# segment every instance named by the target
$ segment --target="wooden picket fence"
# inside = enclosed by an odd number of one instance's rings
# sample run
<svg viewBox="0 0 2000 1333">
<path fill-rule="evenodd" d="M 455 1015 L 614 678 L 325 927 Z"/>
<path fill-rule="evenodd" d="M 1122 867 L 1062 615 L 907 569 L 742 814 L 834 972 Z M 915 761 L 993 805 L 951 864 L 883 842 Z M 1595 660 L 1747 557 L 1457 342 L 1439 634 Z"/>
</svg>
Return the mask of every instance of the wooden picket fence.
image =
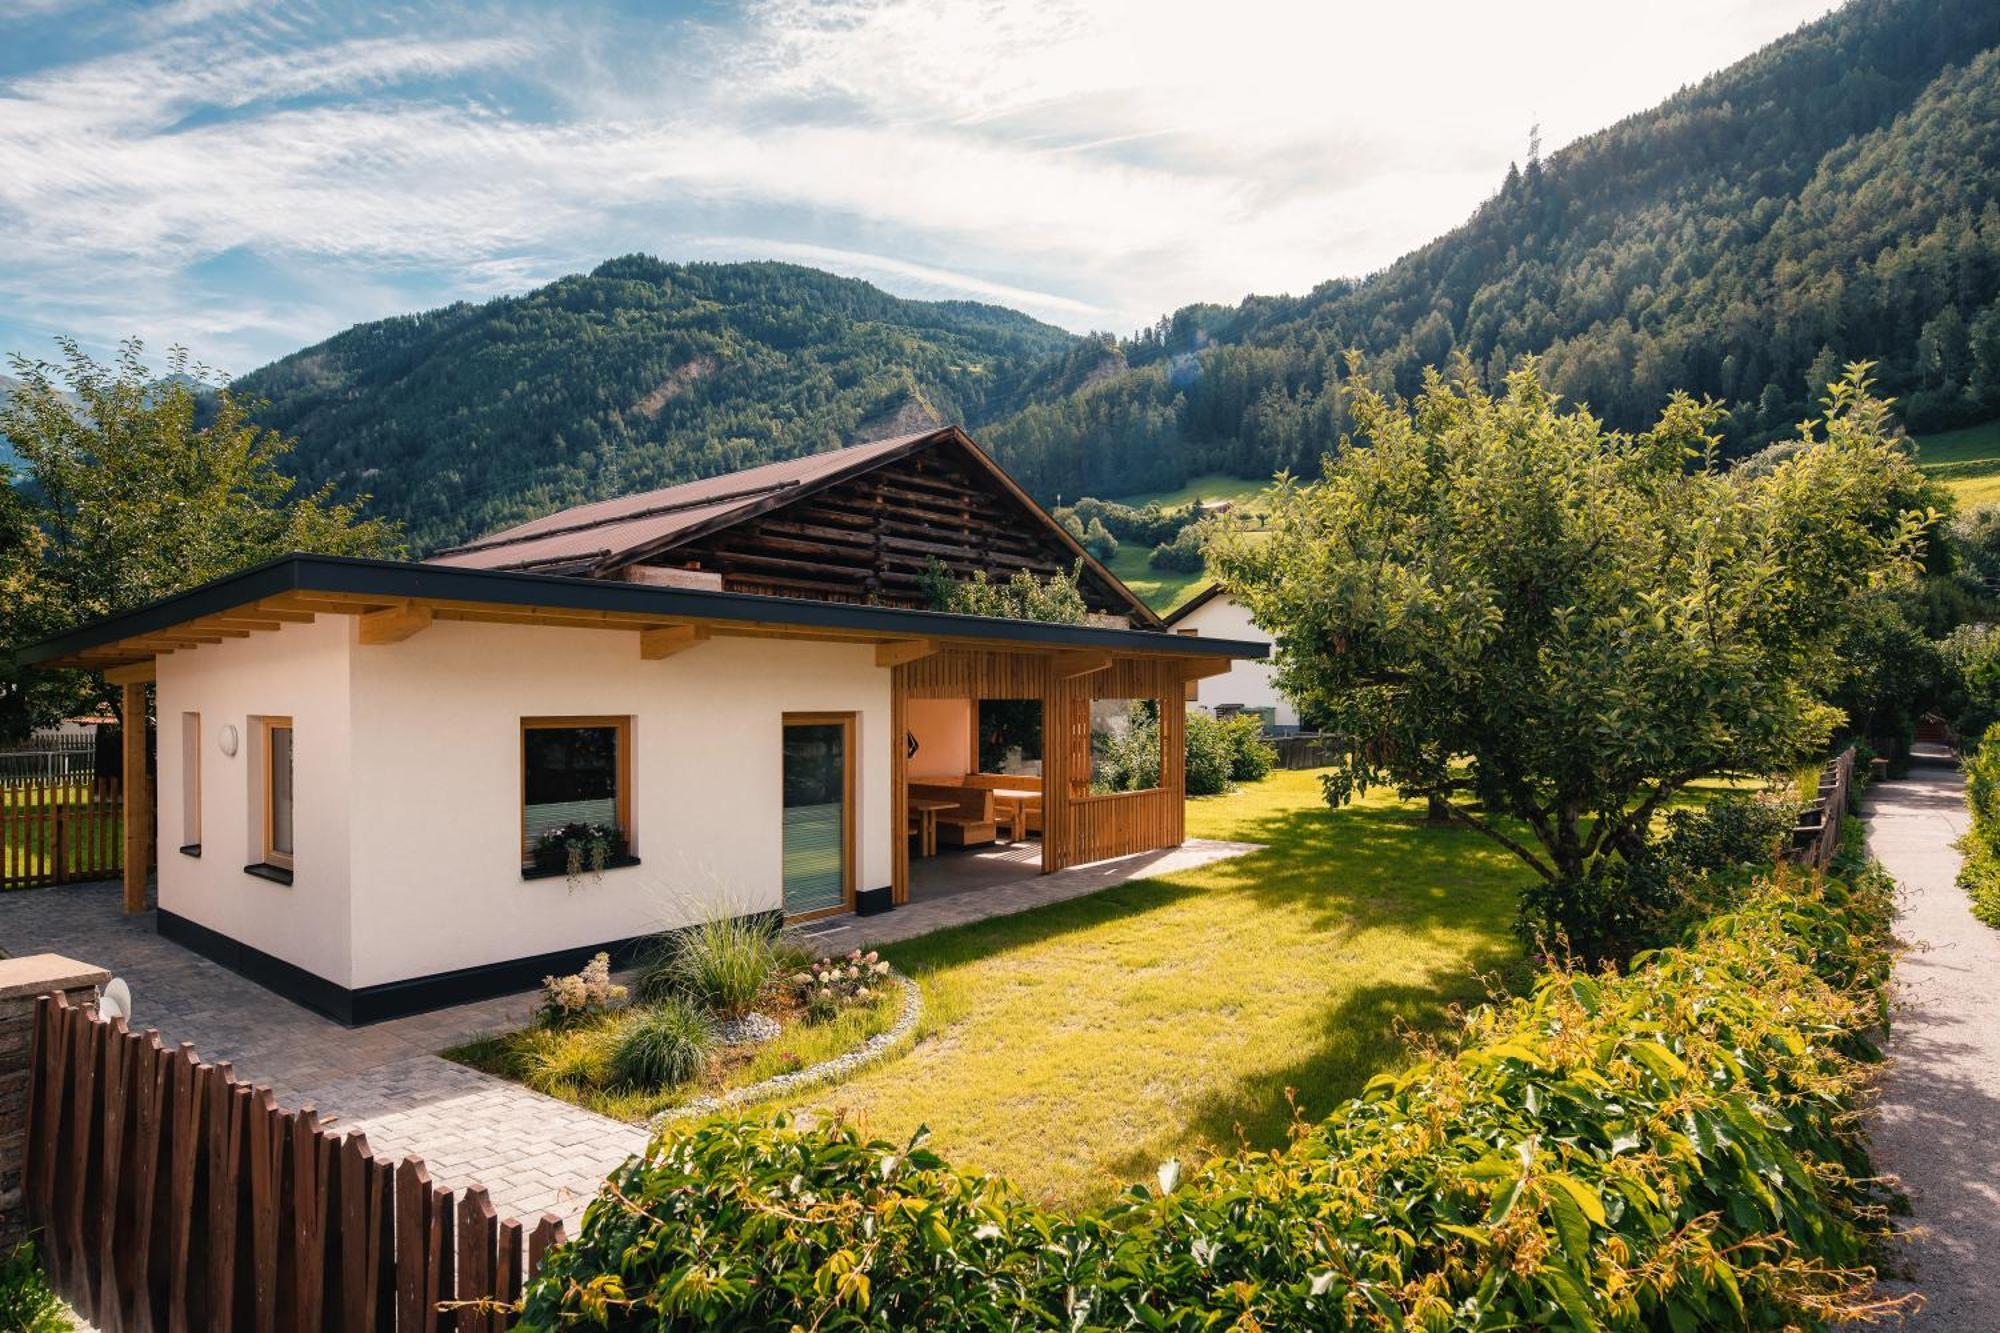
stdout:
<svg viewBox="0 0 2000 1333">
<path fill-rule="evenodd" d="M 361 1134 L 328 1130 L 312 1109 L 280 1111 L 270 1090 L 238 1081 L 227 1063 L 203 1064 L 188 1043 L 169 1051 L 154 1032 L 131 1033 L 120 1020 L 105 1021 L 56 994 L 38 999 L 34 1028 L 24 1202 L 56 1290 L 102 1333 L 278 1333 L 498 1332 L 513 1323 L 510 1307 L 564 1230 L 550 1214 L 526 1233 L 518 1221 L 498 1219 L 484 1188 L 455 1193 L 433 1183 L 420 1159 L 379 1160 Z"/>
<path fill-rule="evenodd" d="M 105 879 L 119 876 L 123 867 L 122 794 L 119 779 L 79 780 L 38 778 L 0 783 L 0 890 Z"/>
<path fill-rule="evenodd" d="M 1794 858 L 1803 864 L 1822 869 L 1829 865 L 1838 849 L 1852 781 L 1856 752 L 1850 746 L 1825 765 L 1820 773 L 1816 800 L 1802 811 L 1793 830 L 1792 849 Z"/>
</svg>

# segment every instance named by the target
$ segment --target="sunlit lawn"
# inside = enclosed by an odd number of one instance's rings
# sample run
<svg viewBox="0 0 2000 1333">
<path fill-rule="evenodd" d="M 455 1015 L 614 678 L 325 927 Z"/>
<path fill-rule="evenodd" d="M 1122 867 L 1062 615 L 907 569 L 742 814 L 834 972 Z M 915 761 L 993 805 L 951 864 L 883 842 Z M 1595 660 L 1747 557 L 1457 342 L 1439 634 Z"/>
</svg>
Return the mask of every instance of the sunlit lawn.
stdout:
<svg viewBox="0 0 2000 1333">
<path fill-rule="evenodd" d="M 1336 813 L 1323 805 L 1315 772 L 1286 772 L 1229 795 L 1189 802 L 1189 836 L 1266 843 L 1268 850 L 886 949 L 887 957 L 924 984 L 928 1010 L 920 1044 L 906 1057 L 807 1100 L 817 1109 L 843 1108 L 894 1139 L 928 1123 L 936 1146 L 956 1163 L 1004 1174 L 1029 1193 L 1063 1205 L 1091 1202 L 1153 1172 L 1162 1160 L 1244 1140 L 1262 1148 L 1284 1141 L 1290 1088 L 1303 1115 L 1317 1117 L 1405 1054 L 1396 1023 L 1435 1029 L 1451 1003 L 1484 995 L 1476 975 L 1519 963 L 1509 926 L 1524 868 L 1475 833 L 1425 826 L 1421 810 L 1378 796 Z"/>
</svg>

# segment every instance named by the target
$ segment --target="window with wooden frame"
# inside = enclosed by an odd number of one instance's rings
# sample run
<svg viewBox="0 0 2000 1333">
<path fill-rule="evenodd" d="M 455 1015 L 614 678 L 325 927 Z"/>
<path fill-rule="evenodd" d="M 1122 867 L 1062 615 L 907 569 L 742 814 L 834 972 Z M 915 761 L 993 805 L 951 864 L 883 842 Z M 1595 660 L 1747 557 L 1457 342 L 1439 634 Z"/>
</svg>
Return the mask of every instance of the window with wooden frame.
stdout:
<svg viewBox="0 0 2000 1333">
<path fill-rule="evenodd" d="M 622 716 L 587 716 L 579 717 L 528 717 L 521 720 L 522 790 L 521 851 L 524 868 L 537 864 L 537 847 L 576 826 L 607 830 L 612 835 L 609 856 L 616 861 L 626 858 L 634 842 L 631 814 L 631 718 Z"/>
<path fill-rule="evenodd" d="M 294 842 L 294 733 L 291 717 L 262 717 L 257 720 L 260 732 L 260 771 L 262 799 L 261 840 L 261 860 L 264 865 L 287 871 L 293 870 Z"/>
<path fill-rule="evenodd" d="M 201 826 L 201 713 L 185 711 L 181 716 L 181 789 L 182 823 L 181 853 L 193 856 L 200 856 L 202 839 Z"/>
</svg>

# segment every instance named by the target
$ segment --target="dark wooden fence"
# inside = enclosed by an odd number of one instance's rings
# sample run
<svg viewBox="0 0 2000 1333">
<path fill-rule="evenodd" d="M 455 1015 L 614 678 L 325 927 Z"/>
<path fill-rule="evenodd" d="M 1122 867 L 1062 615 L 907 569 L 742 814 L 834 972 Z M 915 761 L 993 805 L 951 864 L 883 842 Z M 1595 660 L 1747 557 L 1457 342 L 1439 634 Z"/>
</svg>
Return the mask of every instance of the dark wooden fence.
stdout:
<svg viewBox="0 0 2000 1333">
<path fill-rule="evenodd" d="M 0 782 L 0 890 L 107 879 L 120 875 L 123 864 L 122 817 L 122 785 L 117 778 L 72 781 L 59 779 Z"/>
<path fill-rule="evenodd" d="M 1851 746 L 1824 766 L 1819 778 L 1817 798 L 1805 808 L 1793 830 L 1793 855 L 1800 863 L 1823 869 L 1830 863 L 1839 846 L 1842 823 L 1846 813 L 1853 776 L 1855 752 Z"/>
<path fill-rule="evenodd" d="M 1317 733 L 1295 733 L 1286 735 L 1269 736 L 1265 738 L 1276 751 L 1276 768 L 1294 770 L 1325 766 L 1331 762 L 1331 745 L 1327 738 Z"/>
<path fill-rule="evenodd" d="M 523 1284 L 563 1235 L 559 1220 L 548 1214 L 527 1234 L 515 1220 L 499 1220 L 483 1187 L 455 1194 L 431 1181 L 421 1160 L 378 1160 L 361 1134 L 327 1130 L 312 1109 L 282 1111 L 269 1089 L 240 1082 L 227 1064 L 203 1064 L 188 1045 L 169 1051 L 152 1031 L 131 1034 L 119 1020 L 103 1021 L 57 994 L 36 1001 L 24 1201 L 57 1290 L 103 1333 L 151 1331 L 408 1333 L 505 1329 Z"/>
</svg>

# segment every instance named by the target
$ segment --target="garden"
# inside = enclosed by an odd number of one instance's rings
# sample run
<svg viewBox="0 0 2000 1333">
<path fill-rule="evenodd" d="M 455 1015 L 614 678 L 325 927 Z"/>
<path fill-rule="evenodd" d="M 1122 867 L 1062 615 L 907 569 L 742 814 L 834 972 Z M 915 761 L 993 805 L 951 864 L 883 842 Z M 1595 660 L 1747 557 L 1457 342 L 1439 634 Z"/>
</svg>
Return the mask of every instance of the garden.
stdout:
<svg viewBox="0 0 2000 1333">
<path fill-rule="evenodd" d="M 647 948 L 630 987 L 612 980 L 610 956 L 600 953 L 577 974 L 546 977 L 537 1021 L 529 1027 L 480 1039 L 445 1051 L 445 1057 L 614 1118 L 637 1122 L 707 1099 L 736 1098 L 770 1080 L 797 1075 L 880 1044 L 909 1006 L 905 986 L 875 952 L 819 957 L 756 918 L 717 916 L 687 930 L 663 934 Z"/>
</svg>

